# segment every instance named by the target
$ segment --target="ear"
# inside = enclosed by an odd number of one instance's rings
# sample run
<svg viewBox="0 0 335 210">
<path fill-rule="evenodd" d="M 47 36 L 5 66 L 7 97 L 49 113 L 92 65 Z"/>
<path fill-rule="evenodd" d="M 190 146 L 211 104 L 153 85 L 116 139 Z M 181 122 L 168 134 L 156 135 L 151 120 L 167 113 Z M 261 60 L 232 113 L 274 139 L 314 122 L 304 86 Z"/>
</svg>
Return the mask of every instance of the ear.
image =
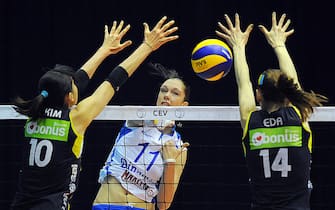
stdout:
<svg viewBox="0 0 335 210">
<path fill-rule="evenodd" d="M 74 95 L 73 92 L 69 92 L 69 98 L 73 103 L 74 99 Z"/>
<path fill-rule="evenodd" d="M 182 104 L 182 106 L 188 106 L 189 104 L 189 102 L 188 101 L 184 101 Z"/>
<path fill-rule="evenodd" d="M 261 103 L 263 100 L 263 98 L 261 90 L 257 88 L 256 91 L 256 99 L 258 103 Z"/>
<path fill-rule="evenodd" d="M 74 96 L 72 92 L 69 92 L 65 97 L 65 103 L 70 106 L 72 106 L 74 102 Z"/>
</svg>

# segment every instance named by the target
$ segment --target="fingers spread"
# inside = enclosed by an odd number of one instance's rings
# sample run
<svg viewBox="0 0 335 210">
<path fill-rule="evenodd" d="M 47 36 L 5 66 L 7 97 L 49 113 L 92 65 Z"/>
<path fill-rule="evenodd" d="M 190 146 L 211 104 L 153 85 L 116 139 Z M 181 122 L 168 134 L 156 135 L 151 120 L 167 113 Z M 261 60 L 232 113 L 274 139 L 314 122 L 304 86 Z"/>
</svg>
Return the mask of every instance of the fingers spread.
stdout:
<svg viewBox="0 0 335 210">
<path fill-rule="evenodd" d="M 117 28 L 115 32 L 118 34 L 119 32 L 120 34 L 120 32 L 123 27 L 124 22 L 122 19 L 121 21 Z"/>
<path fill-rule="evenodd" d="M 154 29 L 161 28 L 162 24 L 163 25 L 167 18 L 166 16 L 165 16 L 161 18 L 159 22 L 158 22 L 154 28 Z"/>
</svg>

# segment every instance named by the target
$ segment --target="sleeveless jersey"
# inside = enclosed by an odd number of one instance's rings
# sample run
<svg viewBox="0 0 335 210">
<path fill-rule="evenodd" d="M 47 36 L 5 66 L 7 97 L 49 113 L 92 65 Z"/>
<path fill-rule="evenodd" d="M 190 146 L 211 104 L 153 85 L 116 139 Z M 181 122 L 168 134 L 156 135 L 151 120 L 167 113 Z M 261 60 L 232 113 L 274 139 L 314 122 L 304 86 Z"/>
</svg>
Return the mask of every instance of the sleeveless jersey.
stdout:
<svg viewBox="0 0 335 210">
<path fill-rule="evenodd" d="M 163 173 L 164 167 L 162 156 L 160 152 L 165 142 L 169 140 L 173 139 L 178 148 L 182 145 L 180 134 L 174 130 L 171 134 L 163 134 L 155 127 L 146 125 L 139 127 L 128 127 L 126 122 L 119 132 L 114 145 L 108 157 L 104 167 L 100 171 L 99 183 L 106 183 L 106 177 L 110 175 L 115 177 L 125 189 L 137 197 L 147 202 L 153 202 L 154 197 L 158 194 L 158 185 Z"/>
<path fill-rule="evenodd" d="M 62 109 L 46 108 L 44 112 L 45 118 L 41 118 L 35 121 L 28 119 L 25 125 L 24 131 L 25 139 L 24 137 L 23 156 L 24 158 L 22 168 L 19 175 L 19 182 L 17 195 L 22 199 L 15 200 L 14 204 L 25 202 L 25 196 L 27 200 L 36 199 L 52 194 L 63 192 L 70 195 L 76 190 L 80 171 L 80 160 L 83 144 L 83 136 L 77 135 L 72 128 L 69 113 L 70 109 Z M 68 197 L 64 197 L 62 201 L 67 202 Z"/>
<path fill-rule="evenodd" d="M 312 138 L 310 129 L 302 124 L 299 110 L 295 107 L 285 107 L 271 113 L 261 110 L 252 112 L 248 118 L 245 131 L 243 137 L 243 146 L 245 153 L 250 179 L 253 204 L 260 207 L 274 207 L 284 209 L 284 207 L 295 207 L 299 206 L 309 209 L 309 197 L 311 185 L 310 180 L 311 154 Z"/>
</svg>

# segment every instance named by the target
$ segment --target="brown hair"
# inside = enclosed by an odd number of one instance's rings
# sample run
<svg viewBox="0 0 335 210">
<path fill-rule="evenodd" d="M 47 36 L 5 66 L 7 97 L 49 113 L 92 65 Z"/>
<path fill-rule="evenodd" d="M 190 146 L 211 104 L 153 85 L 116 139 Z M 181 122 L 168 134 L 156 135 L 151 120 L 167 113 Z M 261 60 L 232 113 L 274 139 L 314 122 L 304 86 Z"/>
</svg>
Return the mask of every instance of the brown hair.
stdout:
<svg viewBox="0 0 335 210">
<path fill-rule="evenodd" d="M 178 79 L 184 84 L 185 88 L 185 101 L 189 101 L 190 99 L 190 87 L 188 83 L 184 80 L 182 76 L 180 76 L 178 72 L 174 69 L 171 69 L 167 68 L 161 64 L 159 63 L 153 63 L 152 62 L 148 63 L 148 65 L 152 70 L 150 73 L 155 76 L 157 76 L 164 80 L 165 81 L 169 79 Z"/>
<path fill-rule="evenodd" d="M 277 69 L 268 69 L 262 73 L 258 82 L 258 86 L 262 93 L 262 95 L 265 101 L 280 104 L 284 104 L 287 98 L 292 104 L 298 108 L 301 113 L 303 122 L 307 120 L 313 112 L 313 107 L 318 106 L 322 106 L 322 103 L 328 101 L 327 97 L 319 94 L 314 93 L 313 91 L 309 92 L 304 91 L 296 82 L 295 84 L 293 79 L 288 77 L 285 73 Z"/>
</svg>

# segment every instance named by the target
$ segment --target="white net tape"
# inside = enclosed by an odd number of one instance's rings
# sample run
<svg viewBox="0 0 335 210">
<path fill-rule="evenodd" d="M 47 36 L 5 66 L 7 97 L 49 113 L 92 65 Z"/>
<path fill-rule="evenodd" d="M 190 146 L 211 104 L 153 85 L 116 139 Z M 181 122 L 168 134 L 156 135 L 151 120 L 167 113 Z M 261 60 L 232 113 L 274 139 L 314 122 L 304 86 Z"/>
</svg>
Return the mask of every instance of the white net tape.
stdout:
<svg viewBox="0 0 335 210">
<path fill-rule="evenodd" d="M 176 106 L 172 107 L 164 106 L 107 106 L 104 110 L 95 120 L 158 120 L 163 119 L 185 121 L 240 121 L 239 106 Z M 309 121 L 312 122 L 335 122 L 335 107 L 329 106 L 327 107 L 316 107 L 314 112 Z M 0 120 L 15 120 L 26 119 L 26 117 L 17 113 L 11 105 L 0 105 Z"/>
</svg>

